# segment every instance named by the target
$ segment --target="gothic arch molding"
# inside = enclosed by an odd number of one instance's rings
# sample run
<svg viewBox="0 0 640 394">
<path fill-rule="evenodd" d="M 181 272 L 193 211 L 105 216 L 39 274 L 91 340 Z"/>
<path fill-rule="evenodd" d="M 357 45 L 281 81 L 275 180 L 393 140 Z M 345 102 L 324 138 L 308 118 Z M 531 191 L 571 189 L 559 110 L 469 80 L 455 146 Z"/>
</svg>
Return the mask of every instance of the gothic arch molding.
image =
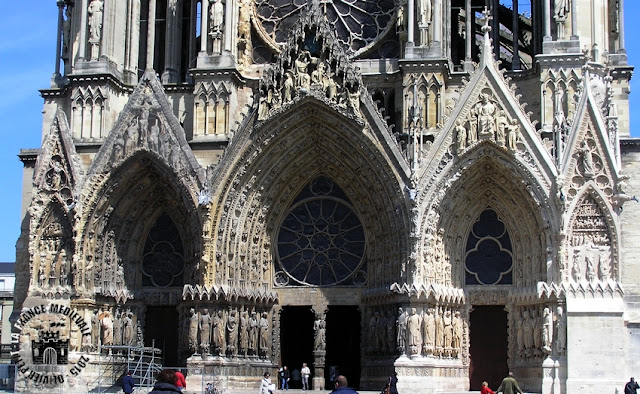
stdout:
<svg viewBox="0 0 640 394">
<path fill-rule="evenodd" d="M 346 118 L 314 99 L 306 99 L 286 111 L 278 118 L 261 124 L 253 131 L 255 138 L 245 140 L 245 146 L 233 145 L 229 152 L 239 159 L 227 169 L 229 176 L 218 187 L 220 198 L 214 217 L 220 218 L 217 232 L 215 261 L 218 267 L 230 266 L 233 272 L 218 272 L 209 279 L 218 283 L 244 283 L 248 280 L 260 282 L 259 286 L 272 287 L 273 249 L 278 227 L 283 220 L 282 216 L 303 187 L 320 175 L 330 177 L 346 193 L 361 217 L 367 222 L 363 224 L 369 240 L 367 257 L 369 266 L 381 270 L 391 261 L 398 262 L 407 248 L 400 234 L 406 234 L 408 227 L 408 208 L 400 184 L 398 172 L 394 170 L 372 135 L 360 122 Z M 371 268 L 368 276 L 378 281 L 378 286 L 403 274 L 400 268 L 395 273 L 375 274 Z M 252 278 L 229 278 L 229 274 L 244 273 L 243 267 L 250 267 Z"/>
<path fill-rule="evenodd" d="M 150 230 L 158 217 L 164 214 L 170 217 L 184 245 L 184 282 L 198 282 L 197 264 L 202 254 L 202 222 L 195 198 L 179 178 L 163 161 L 159 160 L 153 155 L 140 151 L 127 159 L 111 173 L 103 178 L 93 179 L 96 183 L 87 199 L 80 231 L 81 259 L 86 261 L 82 286 L 86 292 L 94 289 L 100 294 L 122 300 L 133 298 L 142 285 L 140 266 L 144 246 Z"/>
</svg>

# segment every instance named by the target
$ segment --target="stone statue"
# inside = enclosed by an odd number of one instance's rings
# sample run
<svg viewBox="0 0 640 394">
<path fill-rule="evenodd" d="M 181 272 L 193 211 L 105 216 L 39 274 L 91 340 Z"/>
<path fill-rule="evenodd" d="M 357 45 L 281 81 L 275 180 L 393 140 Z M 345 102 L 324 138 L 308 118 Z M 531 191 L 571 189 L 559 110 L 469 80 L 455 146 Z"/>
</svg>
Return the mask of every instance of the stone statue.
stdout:
<svg viewBox="0 0 640 394">
<path fill-rule="evenodd" d="M 517 145 L 516 147 L 518 131 L 519 127 L 517 123 L 517 120 L 514 119 L 511 124 L 507 127 L 507 148 L 512 151 L 516 151 L 517 147 Z"/>
<path fill-rule="evenodd" d="M 584 257 L 586 268 L 586 277 L 587 281 L 592 282 L 596 280 L 597 278 L 594 264 L 593 259 L 589 254 L 585 254 L 585 259 Z"/>
<path fill-rule="evenodd" d="M 251 311 L 251 316 L 249 320 L 249 344 L 248 351 L 254 354 L 257 354 L 258 346 L 259 322 L 255 311 Z"/>
<path fill-rule="evenodd" d="M 135 150 L 137 143 L 136 139 L 137 141 L 138 125 L 137 118 L 133 118 L 129 126 L 124 133 L 124 154 L 129 155 Z"/>
<path fill-rule="evenodd" d="M 114 345 L 121 345 L 123 344 L 122 339 L 122 320 L 123 316 L 121 312 L 118 307 L 115 312 L 114 320 L 113 325 L 114 337 L 113 341 Z"/>
<path fill-rule="evenodd" d="M 460 121 L 457 121 L 456 124 L 455 128 L 456 134 L 456 146 L 458 154 L 459 154 L 465 150 L 466 148 L 467 131 L 466 129 Z"/>
<path fill-rule="evenodd" d="M 533 335 L 534 325 L 530 316 L 529 312 L 526 308 L 522 314 L 522 318 L 523 322 L 522 324 L 524 344 L 524 348 L 526 356 L 531 356 L 531 351 L 533 347 Z"/>
<path fill-rule="evenodd" d="M 194 308 L 190 308 L 190 315 L 188 318 L 188 342 L 189 350 L 195 354 L 198 350 L 198 344 L 197 340 L 198 330 L 198 317 L 196 312 Z"/>
<path fill-rule="evenodd" d="M 444 343 L 445 355 L 449 356 L 451 351 L 453 340 L 453 330 L 451 312 L 448 308 L 444 313 L 443 317 L 444 329 Z"/>
<path fill-rule="evenodd" d="M 553 317 L 548 307 L 545 307 L 543 311 L 543 323 L 542 327 L 543 345 L 543 351 L 548 354 L 552 353 L 551 352 L 551 348 L 553 332 Z"/>
<path fill-rule="evenodd" d="M 298 58 L 294 61 L 295 66 L 296 76 L 296 87 L 308 89 L 310 86 L 311 78 L 308 72 L 308 67 L 311 62 L 311 56 L 308 51 L 304 50 L 299 53 Z"/>
<path fill-rule="evenodd" d="M 401 354 L 405 354 L 406 348 L 406 338 L 407 320 L 407 316 L 403 309 L 399 307 L 398 311 L 397 326 L 397 349 Z"/>
<path fill-rule="evenodd" d="M 103 0 L 92 0 L 88 7 L 87 11 L 89 15 L 89 40 L 99 42 L 101 37 L 102 26 L 103 20 Z"/>
<path fill-rule="evenodd" d="M 91 341 L 93 345 L 92 347 L 93 349 L 97 349 L 100 344 L 100 330 L 101 324 L 100 320 L 97 309 L 93 314 L 91 318 Z"/>
<path fill-rule="evenodd" d="M 224 20 L 224 6 L 220 0 L 213 0 L 213 2 L 210 9 L 211 29 L 212 32 L 218 32 L 222 31 Z"/>
<path fill-rule="evenodd" d="M 102 338 L 102 346 L 108 346 L 113 345 L 113 320 L 109 311 L 104 311 L 101 318 Z"/>
<path fill-rule="evenodd" d="M 385 343 L 386 337 L 387 339 L 386 332 L 387 323 L 386 320 L 386 316 L 382 310 L 378 316 L 377 325 L 377 329 L 376 331 L 378 334 L 376 338 L 377 342 L 376 346 L 378 350 L 383 351 L 386 349 Z"/>
<path fill-rule="evenodd" d="M 205 308 L 202 313 L 199 321 L 200 341 L 200 347 L 202 351 L 202 354 L 206 355 L 210 354 L 210 349 L 211 327 L 212 321 L 208 309 Z"/>
<path fill-rule="evenodd" d="M 556 345 L 557 352 L 563 354 L 566 348 L 566 322 L 564 319 L 563 307 L 558 305 L 556 313 L 555 329 Z"/>
<path fill-rule="evenodd" d="M 495 115 L 496 109 L 495 105 L 491 102 L 489 94 L 482 94 L 481 99 L 481 104 L 478 113 L 479 113 L 478 122 L 478 132 L 480 136 L 493 136 L 495 128 Z"/>
<path fill-rule="evenodd" d="M 80 349 L 81 341 L 80 336 L 80 332 L 77 324 L 71 324 L 69 339 L 69 351 L 72 352 L 79 351 Z"/>
<path fill-rule="evenodd" d="M 463 324 L 460 311 L 456 311 L 452 322 L 453 328 L 453 341 L 452 346 L 456 355 L 461 350 L 461 346 L 463 334 Z"/>
<path fill-rule="evenodd" d="M 237 347 L 236 347 L 238 340 L 238 321 L 236 317 L 236 311 L 230 309 L 227 318 L 226 330 L 227 332 L 227 352 L 232 355 L 237 355 Z"/>
<path fill-rule="evenodd" d="M 429 355 L 433 353 L 434 342 L 435 338 L 435 322 L 433 312 L 433 308 L 428 308 L 426 311 L 422 321 L 422 329 L 423 351 L 423 355 Z"/>
<path fill-rule="evenodd" d="M 437 355 L 441 355 L 443 351 L 444 347 L 444 326 L 443 313 L 442 308 L 436 309 L 435 321 L 436 325 L 435 336 L 436 349 L 435 350 Z"/>
<path fill-rule="evenodd" d="M 516 323 L 516 348 L 518 352 L 519 355 L 522 356 L 522 351 L 524 347 L 524 336 L 523 323 L 523 319 L 521 319 L 521 315 L 517 310 L 515 313 L 514 319 Z"/>
<path fill-rule="evenodd" d="M 539 313 L 537 307 L 533 307 L 531 311 L 531 317 L 533 328 L 534 348 L 533 346 L 535 356 L 540 356 L 543 347 L 542 334 L 542 328 L 541 330 L 542 322 L 542 317 Z"/>
<path fill-rule="evenodd" d="M 267 312 L 263 312 L 259 323 L 260 327 L 260 341 L 259 345 L 260 353 L 264 358 L 268 354 L 269 342 L 269 329 L 268 316 Z"/>
<path fill-rule="evenodd" d="M 418 0 L 418 26 L 420 33 L 420 45 L 429 45 L 429 27 L 432 21 L 432 0 Z"/>
<path fill-rule="evenodd" d="M 133 319 L 133 313 L 129 310 L 125 315 L 123 322 L 123 345 L 128 346 L 134 346 L 135 342 L 135 329 Z"/>
<path fill-rule="evenodd" d="M 248 323 L 249 325 L 248 316 L 248 311 L 242 310 L 240 314 L 239 337 L 240 337 L 239 342 L 239 349 L 241 354 L 246 355 L 247 350 L 249 345 L 249 336 Z"/>
<path fill-rule="evenodd" d="M 398 33 L 403 32 L 406 30 L 405 23 L 405 3 L 401 0 L 399 1 L 398 2 L 398 8 L 396 16 L 396 30 Z"/>
<path fill-rule="evenodd" d="M 500 110 L 497 119 L 496 137 L 496 141 L 499 145 L 504 146 L 506 141 L 506 132 L 508 124 L 509 123 L 505 113 L 503 110 Z"/>
<path fill-rule="evenodd" d="M 562 19 L 566 20 L 568 12 L 569 12 L 569 1 L 567 0 L 554 0 L 555 5 L 554 8 L 554 16 L 555 20 Z"/>
<path fill-rule="evenodd" d="M 225 329 L 224 314 L 222 309 L 219 309 L 213 318 L 213 347 L 216 353 L 220 355 L 224 354 L 225 350 Z"/>
<path fill-rule="evenodd" d="M 410 315 L 407 320 L 408 340 L 409 340 L 410 354 L 414 355 L 419 353 L 421 346 L 420 323 L 420 316 L 416 314 L 416 309 L 412 307 Z"/>
<path fill-rule="evenodd" d="M 386 341 L 386 347 L 390 352 L 394 351 L 395 340 L 396 336 L 395 329 L 396 325 L 396 321 L 393 315 L 393 310 L 388 308 L 387 313 L 386 326 L 387 324 L 386 332 L 387 336 Z"/>
<path fill-rule="evenodd" d="M 284 78 L 285 76 L 285 79 L 283 83 L 283 93 L 282 95 L 284 103 L 292 101 L 293 97 L 293 91 L 294 87 L 293 76 L 291 72 L 286 72 Z"/>
<path fill-rule="evenodd" d="M 582 279 L 582 275 L 580 266 L 579 261 L 579 254 L 576 252 L 574 252 L 572 261 L 571 276 L 573 280 L 577 283 Z"/>
<path fill-rule="evenodd" d="M 586 141 L 582 141 L 581 145 L 578 151 L 584 171 L 583 174 L 585 177 L 590 178 L 594 176 L 594 167 L 593 158 L 590 147 Z"/>
<path fill-rule="evenodd" d="M 378 343 L 377 337 L 378 339 L 377 326 L 377 321 L 379 317 L 379 312 L 375 311 L 372 315 L 369 321 L 369 340 L 370 346 L 372 351 L 377 349 L 376 348 Z"/>
<path fill-rule="evenodd" d="M 322 351 L 326 350 L 326 336 L 325 338 L 326 323 L 324 319 L 319 317 L 314 323 L 315 340 L 314 341 L 314 351 Z"/>
</svg>

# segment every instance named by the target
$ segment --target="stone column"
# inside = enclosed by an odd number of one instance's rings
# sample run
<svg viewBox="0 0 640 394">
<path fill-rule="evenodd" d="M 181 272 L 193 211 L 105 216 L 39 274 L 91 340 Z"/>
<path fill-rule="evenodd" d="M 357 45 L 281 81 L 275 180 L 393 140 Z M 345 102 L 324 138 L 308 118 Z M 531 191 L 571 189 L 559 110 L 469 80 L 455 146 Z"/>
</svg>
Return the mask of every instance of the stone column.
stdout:
<svg viewBox="0 0 640 394">
<path fill-rule="evenodd" d="M 179 80 L 178 72 L 180 67 L 180 57 L 182 40 L 181 39 L 181 31 L 182 7 L 178 4 L 178 0 L 169 0 L 167 3 L 166 15 L 165 54 L 165 63 L 162 78 L 162 83 L 177 83 Z"/>
<path fill-rule="evenodd" d="M 466 0 L 465 7 L 465 29 L 466 33 L 465 36 L 465 57 L 464 70 L 468 72 L 473 71 L 472 56 L 472 35 L 471 33 L 473 20 L 475 16 L 472 13 L 471 0 Z"/>
<path fill-rule="evenodd" d="M 224 25 L 224 41 L 223 48 L 222 52 L 227 51 L 231 52 L 232 48 L 232 38 L 234 31 L 238 31 L 234 29 L 235 23 L 234 13 L 235 5 L 235 0 L 226 0 L 225 8 Z"/>
<path fill-rule="evenodd" d="M 550 1 L 552 0 L 543 0 L 544 4 L 543 5 L 544 8 L 543 13 L 543 18 L 544 34 L 543 41 L 550 41 L 552 40 L 551 33 L 551 21 L 550 23 L 551 16 Z"/>
<path fill-rule="evenodd" d="M 437 0 L 433 2 L 433 15 L 432 19 L 433 33 L 433 41 L 436 43 L 442 43 L 442 24 L 443 20 L 442 9 L 442 0 Z"/>
<path fill-rule="evenodd" d="M 80 15 L 81 13 L 80 28 L 79 48 L 78 52 L 79 60 L 85 60 L 86 54 L 87 32 L 87 16 L 88 0 L 82 0 L 81 4 Z"/>
<path fill-rule="evenodd" d="M 155 42 L 155 26 L 156 4 L 156 0 L 149 0 L 148 20 L 147 43 L 146 66 L 146 70 L 152 70 L 154 67 L 154 54 L 155 50 L 154 46 Z"/>
<path fill-rule="evenodd" d="M 137 84 L 140 41 L 140 26 L 139 22 L 140 16 L 140 8 L 139 1 L 129 0 L 129 5 L 127 19 L 127 27 L 128 31 L 126 40 L 127 44 L 125 55 L 125 81 L 130 84 L 134 85 Z"/>
<path fill-rule="evenodd" d="M 314 349 L 313 353 L 314 357 L 314 370 L 312 384 L 313 390 L 323 389 L 325 386 L 324 372 L 325 374 L 326 338 L 326 315 L 327 311 L 325 308 L 323 312 L 318 312 L 312 309 L 315 315 L 314 328 Z M 319 339 L 319 335 L 324 336 Z"/>
<path fill-rule="evenodd" d="M 191 4 L 189 21 L 190 25 L 189 28 L 188 59 L 186 69 L 182 70 L 185 74 L 185 81 L 191 80 L 191 76 L 189 72 L 190 67 L 195 66 L 195 64 L 190 63 L 195 61 L 196 55 L 196 45 L 195 41 L 197 13 L 197 0 L 190 0 Z"/>
<path fill-rule="evenodd" d="M 617 17 L 619 18 L 618 25 L 619 36 L 618 39 L 618 53 L 626 53 L 625 45 L 624 26 L 624 0 L 619 0 L 618 9 L 618 13 Z M 574 0 L 572 3 L 576 2 Z"/>
<path fill-rule="evenodd" d="M 521 67 L 519 56 L 519 21 L 518 0 L 513 0 L 512 5 L 512 22 L 513 44 L 513 49 L 512 70 L 519 70 Z"/>
<path fill-rule="evenodd" d="M 577 0 L 571 0 L 570 8 L 571 18 L 571 35 L 570 39 L 573 40 L 578 40 L 579 38 L 577 32 Z"/>
<path fill-rule="evenodd" d="M 407 5 L 407 36 L 408 34 L 407 43 L 413 46 L 414 42 L 414 36 L 415 14 L 415 0 L 408 0 Z"/>
<path fill-rule="evenodd" d="M 51 87 L 59 87 L 61 80 L 60 67 L 62 44 L 63 16 L 64 8 L 65 4 L 64 0 L 58 0 L 56 4 L 58 7 L 58 14 L 57 37 L 56 49 L 55 64 L 55 70 L 51 82 Z"/>
<path fill-rule="evenodd" d="M 207 47 L 208 45 L 208 22 L 209 4 L 208 0 L 202 0 L 201 7 L 201 27 L 200 31 L 201 45 L 200 53 L 203 55 L 206 55 L 208 51 Z"/>
<path fill-rule="evenodd" d="M 500 60 L 500 33 L 499 24 L 500 26 L 499 19 L 499 0 L 492 0 L 491 16 L 492 16 L 491 22 L 492 30 L 491 35 L 492 33 L 492 39 L 494 54 L 494 58 L 496 61 Z"/>
</svg>

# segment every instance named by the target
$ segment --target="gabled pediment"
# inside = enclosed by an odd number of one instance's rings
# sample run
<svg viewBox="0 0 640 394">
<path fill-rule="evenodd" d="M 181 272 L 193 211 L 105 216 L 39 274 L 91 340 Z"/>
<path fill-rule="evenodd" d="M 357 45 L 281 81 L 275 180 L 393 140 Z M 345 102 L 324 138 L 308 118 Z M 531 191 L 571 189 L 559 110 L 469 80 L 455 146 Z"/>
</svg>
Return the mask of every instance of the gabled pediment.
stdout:
<svg viewBox="0 0 640 394">
<path fill-rule="evenodd" d="M 108 137 L 96 156 L 89 170 L 89 174 L 107 173 L 134 155 L 141 153 L 153 155 L 174 171 L 176 175 L 190 180 L 190 184 L 200 186 L 204 184 L 204 171 L 196 160 L 187 142 L 184 131 L 173 111 L 160 82 L 152 69 L 146 72 L 130 97 Z"/>
<path fill-rule="evenodd" d="M 485 26 L 484 42 L 479 66 L 465 87 L 443 126 L 443 131 L 435 140 L 418 177 L 422 178 L 441 170 L 453 161 L 447 157 L 459 158 L 484 151 L 475 149 L 479 145 L 492 144 L 510 153 L 519 166 L 525 166 L 536 179 L 538 184 L 548 191 L 556 173 L 553 161 L 519 99 L 494 60 L 488 26 Z"/>
<path fill-rule="evenodd" d="M 597 186 L 607 197 L 611 204 L 614 193 L 614 183 L 617 179 L 617 175 L 619 171 L 609 134 L 598 100 L 595 96 L 587 72 L 583 85 L 584 90 L 577 107 L 575 119 L 579 120 L 572 125 L 559 172 L 566 178 L 565 192 L 570 202 L 583 186 L 593 180 Z"/>
<path fill-rule="evenodd" d="M 49 132 L 45 137 L 35 166 L 33 184 L 36 194 L 35 199 L 45 200 L 53 198 L 69 208 L 76 199 L 76 187 L 79 181 L 79 160 L 72 139 L 67 119 L 63 111 L 59 109 L 54 118 Z"/>
</svg>

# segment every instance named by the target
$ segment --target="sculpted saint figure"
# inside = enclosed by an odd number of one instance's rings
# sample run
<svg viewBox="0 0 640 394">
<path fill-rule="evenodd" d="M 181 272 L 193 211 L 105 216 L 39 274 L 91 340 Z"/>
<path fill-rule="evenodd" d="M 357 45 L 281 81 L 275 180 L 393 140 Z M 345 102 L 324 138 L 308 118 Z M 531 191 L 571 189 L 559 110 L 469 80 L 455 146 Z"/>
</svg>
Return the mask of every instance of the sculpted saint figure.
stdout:
<svg viewBox="0 0 640 394">
<path fill-rule="evenodd" d="M 249 332 L 248 328 L 249 320 L 248 312 L 242 309 L 240 316 L 240 321 L 239 334 L 240 338 L 239 343 L 239 349 L 241 354 L 246 355 L 247 350 L 249 345 Z"/>
<path fill-rule="evenodd" d="M 453 334 L 453 330 L 451 312 L 448 308 L 444 314 L 443 318 L 444 326 L 444 346 L 448 355 L 452 346 Z"/>
<path fill-rule="evenodd" d="M 420 318 L 417 314 L 415 308 L 411 308 L 411 313 L 408 319 L 407 324 L 409 343 L 411 351 L 411 354 L 415 354 L 419 353 L 420 348 L 421 344 L 420 325 Z"/>
<path fill-rule="evenodd" d="M 390 352 L 394 351 L 395 340 L 396 336 L 395 330 L 396 322 L 394 318 L 392 309 L 387 309 L 387 318 L 386 322 L 387 326 L 387 333 L 386 346 Z"/>
<path fill-rule="evenodd" d="M 130 311 L 128 311 L 125 316 L 123 323 L 123 345 L 128 346 L 135 346 L 135 327 L 133 319 L 133 313 Z"/>
<path fill-rule="evenodd" d="M 213 318 L 213 343 L 216 353 L 220 354 L 224 354 L 225 348 L 225 325 L 224 321 L 223 310 L 219 309 L 217 313 Z"/>
<path fill-rule="evenodd" d="M 236 350 L 236 346 L 238 337 L 238 322 L 236 316 L 236 312 L 231 309 L 227 317 L 227 352 L 233 355 L 237 354 Z"/>
<path fill-rule="evenodd" d="M 109 311 L 104 311 L 102 315 L 101 323 L 102 333 L 102 345 L 107 346 L 113 345 L 113 320 Z"/>
<path fill-rule="evenodd" d="M 514 119 L 511 124 L 507 127 L 507 148 L 512 151 L 514 151 L 518 148 L 516 147 L 518 131 L 519 127 L 517 123 L 517 120 Z"/>
<path fill-rule="evenodd" d="M 556 341 L 556 345 L 558 353 L 564 353 L 566 346 L 566 322 L 564 319 L 563 306 L 557 306 L 556 317 L 555 331 Z"/>
<path fill-rule="evenodd" d="M 481 104 L 479 111 L 479 117 L 478 130 L 480 135 L 489 135 L 494 136 L 495 122 L 494 115 L 495 117 L 496 108 L 494 104 L 492 103 L 488 94 L 483 94 Z"/>
<path fill-rule="evenodd" d="M 432 21 L 432 0 L 419 0 L 418 5 L 419 20 L 418 25 L 420 32 L 420 45 L 425 45 L 429 44 L 429 27 Z"/>
<path fill-rule="evenodd" d="M 423 347 L 423 353 L 426 355 L 432 354 L 434 345 L 435 335 L 435 321 L 433 313 L 433 308 L 428 308 L 423 318 L 422 325 Z"/>
<path fill-rule="evenodd" d="M 294 63 L 295 64 L 296 78 L 296 86 L 300 88 L 309 88 L 311 80 L 311 77 L 308 73 L 308 67 L 311 62 L 311 56 L 309 52 L 305 50 L 306 51 L 301 51 Z"/>
<path fill-rule="evenodd" d="M 318 318 L 314 323 L 315 338 L 314 345 L 314 351 L 324 351 L 326 348 L 326 340 L 325 335 L 326 323 L 324 319 Z"/>
<path fill-rule="evenodd" d="M 436 352 L 438 355 L 442 354 L 444 347 L 444 327 L 443 312 L 442 308 L 436 308 L 437 313 L 435 317 L 436 327 L 435 333 L 436 332 L 435 338 L 436 346 Z"/>
<path fill-rule="evenodd" d="M 403 309 L 399 307 L 398 311 L 397 326 L 397 349 L 401 354 L 405 354 L 406 346 L 405 342 L 406 340 L 407 316 Z"/>
<path fill-rule="evenodd" d="M 462 125 L 462 122 L 458 121 L 455 128 L 456 134 L 456 144 L 458 153 L 463 152 L 466 147 L 467 132 L 466 128 Z"/>
<path fill-rule="evenodd" d="M 113 341 L 114 345 L 122 345 L 122 322 L 123 316 L 118 307 L 115 312 L 114 320 L 113 325 L 114 337 Z"/>
<path fill-rule="evenodd" d="M 497 118 L 496 141 L 501 146 L 505 145 L 506 137 L 506 130 L 508 125 L 508 121 L 504 111 L 500 110 Z"/>
<path fill-rule="evenodd" d="M 212 3 L 210 11 L 211 25 L 211 31 L 217 32 L 222 30 L 223 25 L 224 21 L 224 6 L 220 0 L 213 0 L 213 5 Z"/>
<path fill-rule="evenodd" d="M 584 177 L 592 177 L 594 174 L 594 168 L 593 157 L 589 146 L 586 141 L 582 141 L 581 145 L 578 151 L 580 156 L 582 160 L 582 164 L 584 169 Z"/>
<path fill-rule="evenodd" d="M 542 328 L 543 342 L 543 349 L 545 353 L 550 353 L 551 349 L 553 330 L 553 318 L 549 308 L 545 307 L 543 311 L 543 324 Z"/>
<path fill-rule="evenodd" d="M 251 316 L 249 320 L 249 351 L 256 355 L 257 352 L 258 341 L 259 329 L 259 322 L 255 311 L 251 311 Z"/>
<path fill-rule="evenodd" d="M 200 341 L 200 347 L 202 350 L 202 354 L 209 354 L 210 350 L 211 327 L 212 321 L 211 317 L 208 310 L 205 307 L 199 321 Z"/>
<path fill-rule="evenodd" d="M 103 0 L 93 0 L 89 5 L 87 11 L 89 15 L 89 41 L 99 41 L 101 37 L 101 33 L 103 20 Z"/>
<path fill-rule="evenodd" d="M 530 357 L 531 353 L 533 346 L 533 323 L 530 317 L 529 312 L 526 308 L 522 314 L 523 325 L 522 326 L 523 330 L 524 346 L 525 354 Z"/>
<path fill-rule="evenodd" d="M 269 346 L 269 331 L 268 316 L 267 312 L 263 312 L 260 321 L 260 351 L 262 356 L 266 356 Z"/>
<path fill-rule="evenodd" d="M 195 354 L 198 350 L 197 336 L 198 334 L 198 317 L 196 312 L 194 308 L 190 308 L 190 315 L 187 322 L 188 328 L 188 340 L 189 350 Z"/>
<path fill-rule="evenodd" d="M 453 341 L 452 345 L 454 352 L 458 353 L 461 348 L 461 343 L 463 335 L 463 324 L 460 311 L 456 311 L 452 322 L 453 328 Z"/>
</svg>

